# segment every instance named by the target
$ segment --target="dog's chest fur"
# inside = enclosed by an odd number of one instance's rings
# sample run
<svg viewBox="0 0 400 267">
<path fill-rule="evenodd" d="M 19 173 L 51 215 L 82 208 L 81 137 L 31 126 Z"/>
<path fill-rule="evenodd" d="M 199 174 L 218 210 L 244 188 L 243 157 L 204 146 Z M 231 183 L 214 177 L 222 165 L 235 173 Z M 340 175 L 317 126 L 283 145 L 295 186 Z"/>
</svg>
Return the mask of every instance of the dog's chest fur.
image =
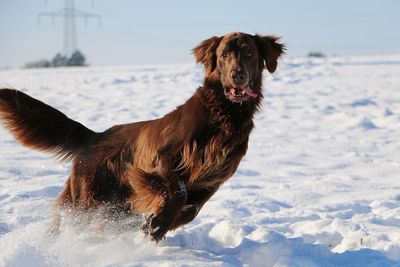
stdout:
<svg viewBox="0 0 400 267">
<path fill-rule="evenodd" d="M 255 109 L 251 104 L 233 104 L 225 102 L 217 96 L 214 90 L 199 89 L 186 103 L 161 119 L 153 121 L 142 127 L 140 133 L 136 139 L 133 155 L 133 166 L 146 172 L 152 173 L 159 167 L 155 164 L 158 154 L 167 144 L 172 143 L 175 148 L 170 156 L 174 161 L 173 171 L 184 181 L 188 190 L 208 189 L 217 188 L 230 177 L 234 174 L 242 158 L 247 150 L 249 134 L 253 128 L 253 123 L 252 119 Z"/>
<path fill-rule="evenodd" d="M 184 144 L 181 151 L 181 159 L 177 167 L 177 172 L 182 173 L 182 176 L 186 178 L 185 180 L 188 190 L 205 189 L 218 187 L 230 177 L 234 174 L 239 164 L 247 149 L 247 138 L 244 140 L 235 140 L 232 138 L 227 138 L 221 134 L 210 137 L 210 140 L 203 145 L 195 140 L 193 140 Z"/>
</svg>

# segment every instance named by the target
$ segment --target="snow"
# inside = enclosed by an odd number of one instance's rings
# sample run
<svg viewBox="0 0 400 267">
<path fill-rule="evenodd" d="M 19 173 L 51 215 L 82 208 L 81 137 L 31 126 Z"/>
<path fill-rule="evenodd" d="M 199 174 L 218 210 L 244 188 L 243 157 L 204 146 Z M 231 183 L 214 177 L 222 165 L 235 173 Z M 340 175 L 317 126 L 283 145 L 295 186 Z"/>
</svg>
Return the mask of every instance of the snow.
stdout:
<svg viewBox="0 0 400 267">
<path fill-rule="evenodd" d="M 167 234 L 166 239 L 156 244 L 138 230 L 134 220 L 126 222 L 132 228 L 124 229 L 115 221 L 102 231 L 96 230 L 96 223 L 78 226 L 66 223 L 61 234 L 55 238 L 47 235 L 54 201 L 68 177 L 70 164 L 57 162 L 45 154 L 22 147 L 0 126 L 0 266 L 276 266 L 350 266 L 400 266 L 400 55 L 390 56 L 338 57 L 323 59 L 294 58 L 285 60 L 274 75 L 265 74 L 265 98 L 262 111 L 256 115 L 256 128 L 251 135 L 248 152 L 235 175 L 210 199 L 193 222 Z M 191 64 L 170 65 L 101 67 L 56 69 L 16 70 L 0 70 L 0 85 L 17 88 L 59 109 L 72 118 L 97 131 L 101 131 L 115 124 L 154 119 L 168 112 L 188 98 L 201 83 L 203 78 L 202 69 Z"/>
</svg>

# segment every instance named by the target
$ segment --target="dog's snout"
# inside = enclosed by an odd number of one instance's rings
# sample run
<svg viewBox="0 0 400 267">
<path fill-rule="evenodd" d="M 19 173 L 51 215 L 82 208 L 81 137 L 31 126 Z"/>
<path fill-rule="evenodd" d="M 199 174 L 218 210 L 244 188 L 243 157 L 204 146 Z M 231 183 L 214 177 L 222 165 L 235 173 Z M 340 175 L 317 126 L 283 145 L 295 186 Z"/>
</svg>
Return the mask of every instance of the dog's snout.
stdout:
<svg viewBox="0 0 400 267">
<path fill-rule="evenodd" d="M 246 81 L 247 77 L 246 73 L 240 68 L 236 68 L 238 69 L 233 70 L 231 74 L 231 77 L 234 82 L 238 84 L 242 84 Z"/>
</svg>

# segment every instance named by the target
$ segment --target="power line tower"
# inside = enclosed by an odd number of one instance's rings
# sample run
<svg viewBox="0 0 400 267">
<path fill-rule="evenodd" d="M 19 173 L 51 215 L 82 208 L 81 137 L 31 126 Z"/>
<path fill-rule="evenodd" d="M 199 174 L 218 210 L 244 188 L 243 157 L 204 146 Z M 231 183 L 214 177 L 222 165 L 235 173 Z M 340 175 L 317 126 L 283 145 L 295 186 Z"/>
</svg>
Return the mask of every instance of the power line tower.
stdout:
<svg viewBox="0 0 400 267">
<path fill-rule="evenodd" d="M 77 39 L 76 20 L 78 18 L 83 18 L 85 21 L 85 25 L 87 25 L 90 18 L 93 18 L 97 20 L 99 27 L 101 26 L 101 16 L 96 14 L 76 9 L 74 6 L 74 0 L 65 0 L 65 6 L 63 9 L 51 12 L 43 12 L 38 14 L 38 23 L 40 24 L 41 17 L 51 17 L 53 26 L 56 17 L 60 17 L 64 19 L 64 29 L 63 52 L 65 56 L 71 55 L 71 53 L 77 49 L 78 45 Z"/>
</svg>

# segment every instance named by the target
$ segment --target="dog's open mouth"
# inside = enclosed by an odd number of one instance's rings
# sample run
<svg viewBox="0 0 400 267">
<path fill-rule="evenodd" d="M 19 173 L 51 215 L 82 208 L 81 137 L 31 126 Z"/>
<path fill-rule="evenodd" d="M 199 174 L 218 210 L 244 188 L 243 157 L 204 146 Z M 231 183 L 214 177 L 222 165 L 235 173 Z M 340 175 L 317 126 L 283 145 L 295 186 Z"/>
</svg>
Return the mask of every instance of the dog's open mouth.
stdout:
<svg viewBox="0 0 400 267">
<path fill-rule="evenodd" d="M 250 87 L 248 84 L 247 86 L 241 87 L 237 87 L 225 88 L 224 91 L 225 95 L 230 101 L 234 102 L 239 103 L 253 99 L 257 98 L 258 96 Z"/>
</svg>

